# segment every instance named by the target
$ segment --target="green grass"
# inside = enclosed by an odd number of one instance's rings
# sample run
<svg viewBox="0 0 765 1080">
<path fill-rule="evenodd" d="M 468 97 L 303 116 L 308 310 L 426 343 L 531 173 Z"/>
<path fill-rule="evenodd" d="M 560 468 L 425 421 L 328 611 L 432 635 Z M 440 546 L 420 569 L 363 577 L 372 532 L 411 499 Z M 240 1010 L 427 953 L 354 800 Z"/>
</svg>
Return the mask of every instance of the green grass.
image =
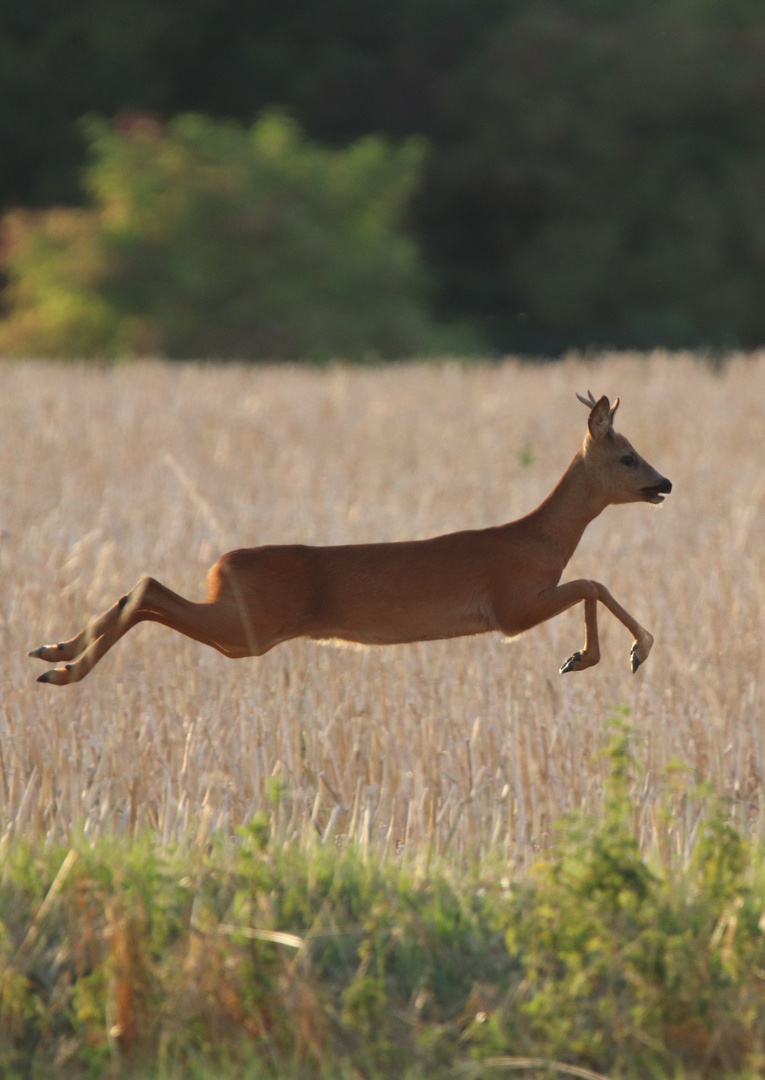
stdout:
<svg viewBox="0 0 765 1080">
<path fill-rule="evenodd" d="M 635 834 L 631 791 L 637 766 L 629 751 L 629 732 L 617 722 L 605 752 L 608 770 L 604 812 L 596 819 L 578 813 L 565 820 L 547 853 L 514 878 L 503 865 L 488 863 L 456 878 L 444 863 L 415 871 L 357 848 L 273 843 L 269 815 L 263 812 L 234 836 L 216 834 L 206 850 L 160 845 L 149 836 L 130 842 L 80 840 L 68 849 L 5 840 L 0 868 L 0 1071 L 4 1077 L 198 1076 L 297 1077 L 406 1077 L 543 1075 L 539 1061 L 622 1077 L 758 1075 L 765 1036 L 765 948 L 761 850 L 728 824 L 726 807 L 702 791 L 693 795 L 701 809 L 692 859 L 684 872 L 646 863 Z"/>
</svg>

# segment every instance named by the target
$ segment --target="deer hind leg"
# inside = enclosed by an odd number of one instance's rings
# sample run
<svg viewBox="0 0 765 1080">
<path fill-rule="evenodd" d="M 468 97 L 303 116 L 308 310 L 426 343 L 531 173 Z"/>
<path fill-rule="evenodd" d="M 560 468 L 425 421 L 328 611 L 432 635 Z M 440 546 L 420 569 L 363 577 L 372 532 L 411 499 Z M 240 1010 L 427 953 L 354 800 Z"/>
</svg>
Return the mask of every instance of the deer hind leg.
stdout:
<svg viewBox="0 0 765 1080">
<path fill-rule="evenodd" d="M 72 638 L 54 645 L 41 646 L 28 652 L 28 656 L 50 662 L 61 661 L 72 661 L 104 634 L 118 624 L 123 618 L 123 610 L 138 589 L 137 585 L 131 592 L 123 596 L 103 614 Z"/>
<path fill-rule="evenodd" d="M 71 663 L 45 671 L 36 681 L 61 685 L 77 682 L 84 678 L 122 636 L 141 621 L 155 621 L 214 648 L 231 658 L 253 655 L 257 650 L 241 626 L 241 621 L 229 607 L 214 603 L 192 603 L 150 577 L 143 579 L 104 614 L 68 642 L 32 650 L 30 656 L 47 660 L 79 657 Z"/>
</svg>

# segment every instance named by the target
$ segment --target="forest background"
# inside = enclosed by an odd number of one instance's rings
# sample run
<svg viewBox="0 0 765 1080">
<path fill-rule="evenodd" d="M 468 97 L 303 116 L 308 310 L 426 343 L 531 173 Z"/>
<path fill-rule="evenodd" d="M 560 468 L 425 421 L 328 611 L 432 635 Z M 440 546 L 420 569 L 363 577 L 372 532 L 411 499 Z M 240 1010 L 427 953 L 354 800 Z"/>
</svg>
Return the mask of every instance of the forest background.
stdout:
<svg viewBox="0 0 765 1080">
<path fill-rule="evenodd" d="M 63 6 L 47 0 L 2 5 L 0 17 L 0 209 L 83 205 L 89 196 L 80 183 L 94 129 L 83 127 L 82 116 L 148 115 L 160 123 L 189 112 L 251 126 L 266 108 L 283 107 L 310 139 L 339 150 L 374 132 L 409 154 L 395 224 L 419 251 L 419 273 L 404 272 L 400 288 L 433 319 L 453 329 L 440 342 L 456 351 L 558 353 L 575 346 L 755 348 L 765 337 L 765 310 L 759 290 L 765 265 L 765 15 L 755 0 L 393 0 L 382 3 L 238 0 L 76 0 Z M 379 355 L 427 352 L 410 311 L 402 320 L 410 331 L 381 337 Z M 230 346 L 232 354 L 279 356 L 279 340 L 265 340 Z M 360 346 L 340 339 L 328 351 L 358 355 Z M 203 343 L 197 351 L 226 353 L 220 342 Z M 5 279 L 13 277 L 5 233 Z"/>
</svg>

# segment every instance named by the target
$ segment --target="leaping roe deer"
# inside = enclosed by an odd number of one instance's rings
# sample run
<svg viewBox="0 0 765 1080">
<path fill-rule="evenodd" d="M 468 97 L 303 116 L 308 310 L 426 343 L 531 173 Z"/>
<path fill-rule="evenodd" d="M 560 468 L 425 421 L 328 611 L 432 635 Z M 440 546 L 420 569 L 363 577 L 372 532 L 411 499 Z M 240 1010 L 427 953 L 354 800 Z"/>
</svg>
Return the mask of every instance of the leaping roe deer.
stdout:
<svg viewBox="0 0 765 1080">
<path fill-rule="evenodd" d="M 558 583 L 588 524 L 609 505 L 634 502 L 661 503 L 673 485 L 637 454 L 626 438 L 612 429 L 617 405 L 604 396 L 596 402 L 589 390 L 587 398 L 576 395 L 590 410 L 585 440 L 555 488 L 537 509 L 517 521 L 495 527 L 453 533 L 426 540 L 324 547 L 298 545 L 270 546 L 236 550 L 224 555 L 208 573 L 208 599 L 202 603 L 188 601 L 151 577 L 145 577 L 107 611 L 69 641 L 34 649 L 29 655 L 49 662 L 67 661 L 43 673 L 37 681 L 62 685 L 80 681 L 127 631 L 142 621 L 156 621 L 234 658 L 262 655 L 281 642 L 300 637 L 372 645 L 402 644 L 498 631 L 511 638 L 583 601 L 586 643 L 560 666 L 561 674 L 585 669 L 600 662 L 596 606 L 600 601 L 634 636 L 630 657 L 633 673 L 647 659 L 654 639 L 597 581 L 584 579 Z"/>
</svg>

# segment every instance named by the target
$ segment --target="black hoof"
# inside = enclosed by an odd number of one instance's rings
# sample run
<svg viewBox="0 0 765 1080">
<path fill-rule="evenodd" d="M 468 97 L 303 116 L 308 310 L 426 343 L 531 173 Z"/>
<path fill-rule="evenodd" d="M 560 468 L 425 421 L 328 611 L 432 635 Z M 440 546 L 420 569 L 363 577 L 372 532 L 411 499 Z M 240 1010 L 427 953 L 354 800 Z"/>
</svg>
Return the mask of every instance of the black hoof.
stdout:
<svg viewBox="0 0 765 1080">
<path fill-rule="evenodd" d="M 47 683 L 51 681 L 51 671 L 47 671 L 38 677 L 36 681 L 40 683 Z"/>
<path fill-rule="evenodd" d="M 578 651 L 568 658 L 560 668 L 558 673 L 563 674 L 576 670 L 575 665 L 581 658 L 581 652 Z"/>
<path fill-rule="evenodd" d="M 636 653 L 631 653 L 631 668 L 633 675 L 641 665 L 642 662 Z"/>
<path fill-rule="evenodd" d="M 43 653 L 45 649 L 45 646 L 41 646 L 28 652 L 27 656 L 31 658 L 41 658 Z"/>
</svg>

